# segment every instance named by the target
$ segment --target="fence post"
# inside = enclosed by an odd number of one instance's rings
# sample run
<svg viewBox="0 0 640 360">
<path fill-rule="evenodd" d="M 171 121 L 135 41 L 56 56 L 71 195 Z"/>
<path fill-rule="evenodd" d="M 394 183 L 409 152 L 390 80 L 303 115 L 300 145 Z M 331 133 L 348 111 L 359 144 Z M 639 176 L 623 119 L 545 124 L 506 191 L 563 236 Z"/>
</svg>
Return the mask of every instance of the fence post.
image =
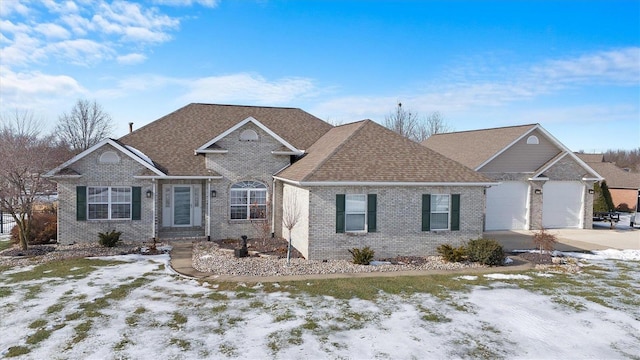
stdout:
<svg viewBox="0 0 640 360">
<path fill-rule="evenodd" d="M 4 233 L 4 215 L 2 211 L 0 209 L 0 233 Z"/>
</svg>

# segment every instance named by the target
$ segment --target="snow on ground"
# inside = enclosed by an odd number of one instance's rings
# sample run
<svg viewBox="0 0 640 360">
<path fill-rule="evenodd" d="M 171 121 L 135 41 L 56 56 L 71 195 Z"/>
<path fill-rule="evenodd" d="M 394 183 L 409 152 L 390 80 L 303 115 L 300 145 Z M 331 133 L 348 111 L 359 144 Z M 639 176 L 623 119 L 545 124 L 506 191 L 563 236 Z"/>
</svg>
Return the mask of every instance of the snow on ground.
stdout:
<svg viewBox="0 0 640 360">
<path fill-rule="evenodd" d="M 11 272 L 3 272 L 0 277 L 0 355 L 7 355 L 10 347 L 23 346 L 31 350 L 23 358 L 38 359 L 55 357 L 102 359 L 127 358 L 143 359 L 266 358 L 290 359 L 311 358 L 557 358 L 572 359 L 595 358 L 631 358 L 640 354 L 640 290 L 640 262 L 598 259 L 598 264 L 606 264 L 612 271 L 601 270 L 575 275 L 543 275 L 552 277 L 571 276 L 576 288 L 564 286 L 536 291 L 518 285 L 547 280 L 534 271 L 522 275 L 488 274 L 481 276 L 457 276 L 456 279 L 471 280 L 468 291 L 451 291 L 445 297 L 424 293 L 393 295 L 381 293 L 373 300 L 339 299 L 329 296 L 293 295 L 286 284 L 279 285 L 275 292 L 265 291 L 262 285 L 246 284 L 233 291 L 219 291 L 216 284 L 201 283 L 175 275 L 168 267 L 169 255 L 147 256 L 128 255 L 108 258 L 124 262 L 115 265 L 101 266 L 84 276 L 40 279 L 9 284 Z M 574 292 L 587 290 L 596 289 L 596 298 L 605 289 L 619 292 L 625 296 L 610 295 L 594 302 Z M 30 345 L 27 340 L 41 330 L 50 331 L 50 336 Z M 124 298 L 103 300 L 118 293 L 120 286 L 130 286 Z M 86 309 L 102 304 L 93 315 Z M 300 287 L 316 285 L 310 282 Z"/>
</svg>

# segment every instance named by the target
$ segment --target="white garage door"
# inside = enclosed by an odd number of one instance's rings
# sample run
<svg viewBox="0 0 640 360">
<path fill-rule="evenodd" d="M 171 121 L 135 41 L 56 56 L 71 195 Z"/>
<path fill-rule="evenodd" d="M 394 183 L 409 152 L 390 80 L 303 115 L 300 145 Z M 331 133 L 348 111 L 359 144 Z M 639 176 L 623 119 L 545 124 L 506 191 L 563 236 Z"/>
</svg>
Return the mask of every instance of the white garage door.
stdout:
<svg viewBox="0 0 640 360">
<path fill-rule="evenodd" d="M 486 194 L 486 219 L 485 228 L 487 231 L 494 230 L 519 230 L 526 229 L 527 224 L 528 202 L 528 184 L 521 182 L 504 182 L 500 185 L 488 188 Z"/>
<path fill-rule="evenodd" d="M 549 181 L 543 185 L 543 213 L 542 222 L 544 228 L 582 228 L 583 200 L 583 191 L 584 187 L 582 183 L 569 181 Z"/>
</svg>

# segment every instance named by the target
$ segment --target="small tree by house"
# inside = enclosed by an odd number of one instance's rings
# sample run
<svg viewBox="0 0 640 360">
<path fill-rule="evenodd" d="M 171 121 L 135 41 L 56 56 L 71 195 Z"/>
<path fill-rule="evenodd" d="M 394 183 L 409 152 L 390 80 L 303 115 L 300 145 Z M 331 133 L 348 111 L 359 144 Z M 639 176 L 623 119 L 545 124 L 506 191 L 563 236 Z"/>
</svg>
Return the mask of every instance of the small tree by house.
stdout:
<svg viewBox="0 0 640 360">
<path fill-rule="evenodd" d="M 34 205 L 40 196 L 52 193 L 56 186 L 42 176 L 45 172 L 61 162 L 68 156 L 67 151 L 61 147 L 55 146 L 52 136 L 40 136 L 41 122 L 36 119 L 30 111 L 16 111 L 11 114 L 0 118 L 0 166 L 0 210 L 11 215 L 16 222 L 18 242 L 23 250 L 27 250 L 33 223 Z"/>
<path fill-rule="evenodd" d="M 293 228 L 297 225 L 301 218 L 302 214 L 301 209 L 298 203 L 298 199 L 294 196 L 288 196 L 284 202 L 283 207 L 283 215 L 282 219 L 283 225 L 288 231 L 287 261 L 287 264 L 290 264 L 292 241 L 292 232 Z"/>
</svg>

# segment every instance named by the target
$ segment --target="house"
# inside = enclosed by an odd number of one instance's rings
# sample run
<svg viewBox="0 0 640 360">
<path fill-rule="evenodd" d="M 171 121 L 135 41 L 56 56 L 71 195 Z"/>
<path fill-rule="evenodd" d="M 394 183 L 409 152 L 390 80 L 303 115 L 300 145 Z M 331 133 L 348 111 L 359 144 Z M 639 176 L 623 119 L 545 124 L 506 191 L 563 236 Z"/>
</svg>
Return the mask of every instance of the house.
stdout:
<svg viewBox="0 0 640 360">
<path fill-rule="evenodd" d="M 603 154 L 594 154 L 576 153 L 576 155 L 601 175 L 606 182 L 610 192 L 615 209 L 621 211 L 635 211 L 640 193 L 640 173 L 634 173 L 618 167 L 615 163 L 609 162 L 605 162 Z"/>
<path fill-rule="evenodd" d="M 47 175 L 57 182 L 59 195 L 58 238 L 62 244 L 96 240 L 98 233 L 116 229 L 127 241 L 147 241 L 151 239 L 199 238 L 220 239 L 256 235 L 256 224 L 270 222 L 275 235 L 285 237 L 289 235 L 283 220 L 295 207 L 299 218 L 292 235 L 293 244 L 308 259 L 347 258 L 351 247 L 371 246 L 379 256 L 416 255 L 433 254 L 440 243 L 458 243 L 481 236 L 485 189 L 495 183 L 483 175 L 368 120 L 335 127 L 299 109 L 291 108 L 198 104 L 190 104 L 118 139 L 106 139 L 50 171 Z"/>
<path fill-rule="evenodd" d="M 532 230 L 544 228 L 591 228 L 593 208 L 593 183 L 602 179 L 599 174 L 554 137 L 539 124 L 524 125 L 440 134 L 434 135 L 425 140 L 422 144 L 483 174 L 494 181 L 499 181 L 500 185 L 487 189 L 484 226 L 486 231 L 497 230 Z"/>
</svg>

